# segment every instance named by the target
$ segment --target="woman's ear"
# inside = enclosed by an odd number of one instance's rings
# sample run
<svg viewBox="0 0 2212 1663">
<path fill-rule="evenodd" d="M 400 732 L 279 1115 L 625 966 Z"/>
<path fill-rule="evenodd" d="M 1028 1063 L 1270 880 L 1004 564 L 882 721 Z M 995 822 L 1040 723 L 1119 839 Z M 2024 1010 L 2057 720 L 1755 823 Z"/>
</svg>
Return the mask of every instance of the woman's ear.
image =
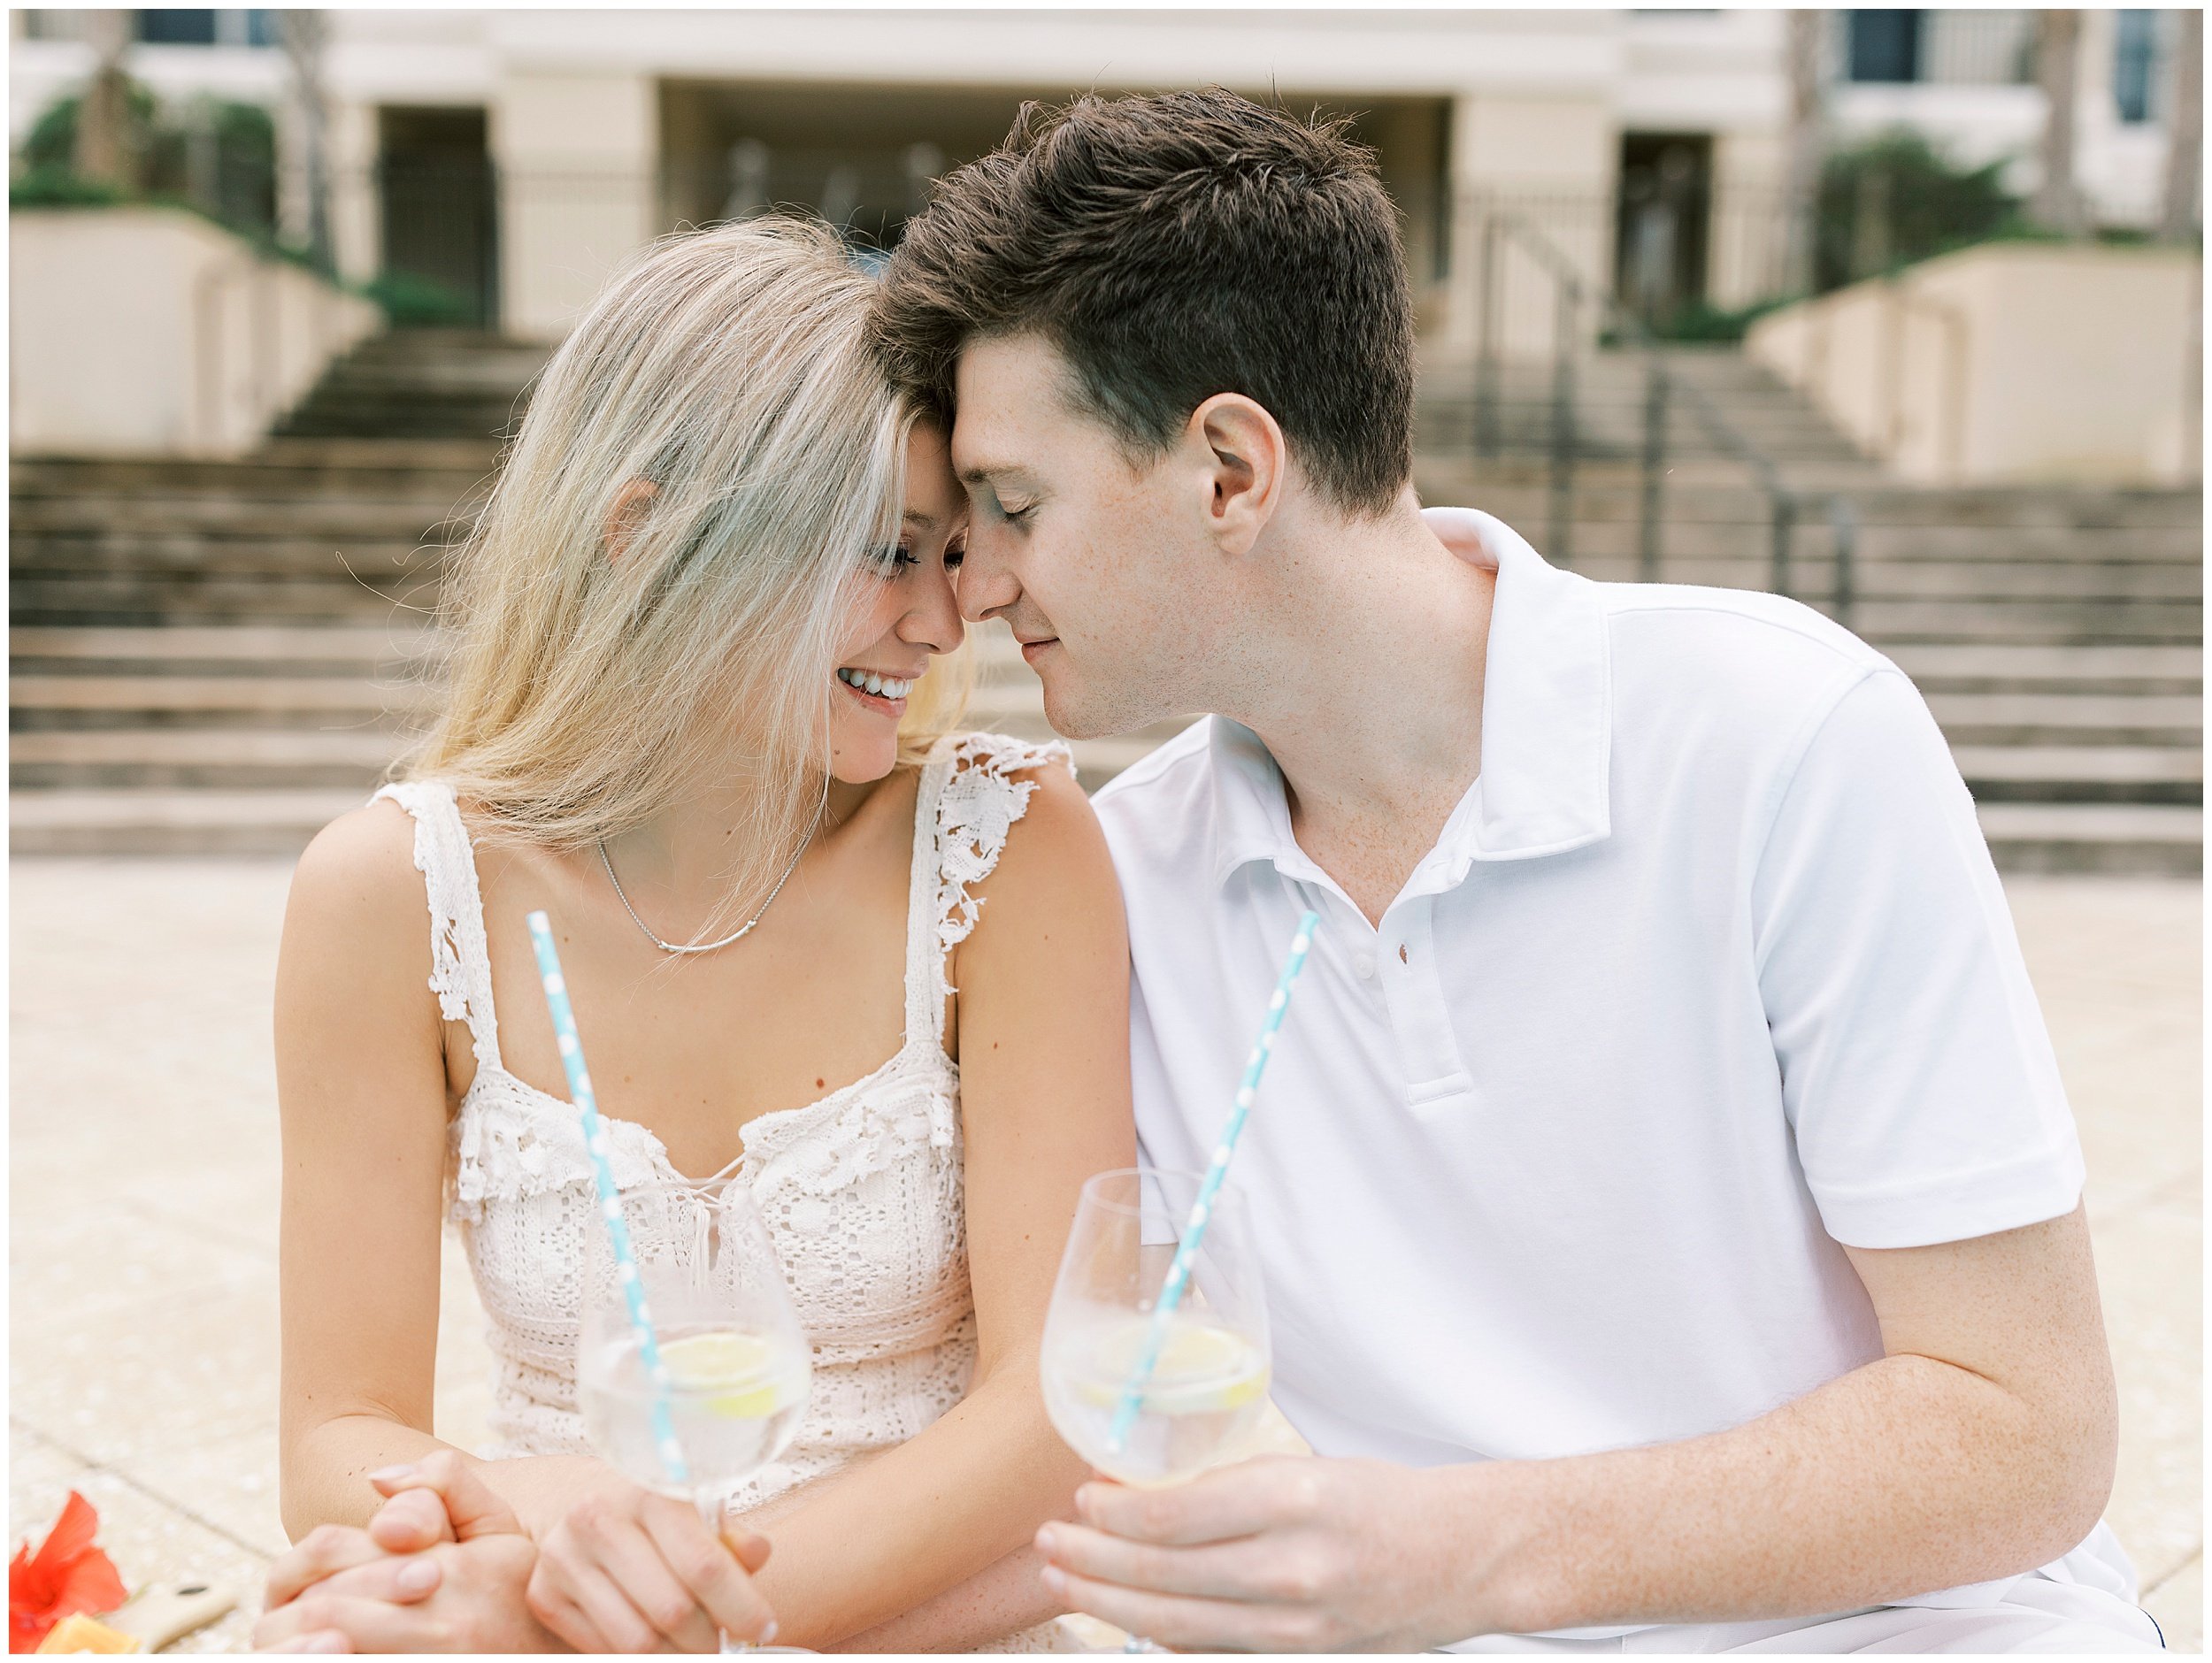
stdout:
<svg viewBox="0 0 2212 1663">
<path fill-rule="evenodd" d="M 637 477 L 626 482 L 618 494 L 603 530 L 604 545 L 610 563 L 619 566 L 657 495 L 659 486 L 651 480 Z"/>
<path fill-rule="evenodd" d="M 1210 499 L 1206 510 L 1210 529 L 1229 554 L 1240 555 L 1251 548 L 1275 510 L 1286 484 L 1287 449 L 1280 426 L 1266 408 L 1242 394 L 1223 393 L 1207 399 L 1194 410 L 1189 424 L 1200 443 L 1211 454 Z"/>
</svg>

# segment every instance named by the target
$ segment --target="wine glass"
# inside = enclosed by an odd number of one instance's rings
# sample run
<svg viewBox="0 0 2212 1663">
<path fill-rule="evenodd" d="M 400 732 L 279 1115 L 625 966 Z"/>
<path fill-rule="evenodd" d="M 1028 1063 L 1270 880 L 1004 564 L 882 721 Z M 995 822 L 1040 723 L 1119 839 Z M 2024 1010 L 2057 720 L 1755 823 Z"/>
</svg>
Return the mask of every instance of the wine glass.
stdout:
<svg viewBox="0 0 2212 1663">
<path fill-rule="evenodd" d="M 692 1502 L 718 1538 L 728 1503 L 743 1483 L 786 1450 L 798 1431 L 810 1393 L 811 1359 L 772 1240 L 742 1180 L 655 1182 L 626 1187 L 618 1196 L 667 1384 L 656 1385 L 632 1321 L 626 1279 L 600 1217 L 587 1226 L 577 1399 L 589 1439 L 602 1458 L 644 1488 Z M 746 1645 L 723 1636 L 722 1652 L 805 1650 Z"/>
<path fill-rule="evenodd" d="M 1048 1314 L 1040 1360 L 1048 1417 L 1066 1443 L 1102 1474 L 1133 1487 L 1169 1487 L 1239 1454 L 1265 1414 L 1271 1368 L 1269 1333 L 1259 1266 L 1240 1195 L 1225 1184 L 1214 1198 L 1183 1297 L 1159 1332 L 1156 1362 L 1130 1415 L 1122 1407 L 1130 1378 L 1153 1342 L 1157 1298 L 1190 1221 L 1203 1178 L 1198 1173 L 1120 1169 L 1095 1175 L 1084 1184 Z M 1156 1650 L 1133 1636 L 1125 1651 Z"/>
</svg>

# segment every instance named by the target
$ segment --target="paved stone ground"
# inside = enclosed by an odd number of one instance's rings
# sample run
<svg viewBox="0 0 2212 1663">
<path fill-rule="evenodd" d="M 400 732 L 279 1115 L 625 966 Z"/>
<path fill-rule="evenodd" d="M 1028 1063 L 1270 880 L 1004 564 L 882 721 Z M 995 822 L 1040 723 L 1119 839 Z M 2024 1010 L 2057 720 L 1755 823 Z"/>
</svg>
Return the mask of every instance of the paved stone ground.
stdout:
<svg viewBox="0 0 2212 1663">
<path fill-rule="evenodd" d="M 211 1652 L 243 1646 L 264 1567 L 285 1544 L 275 1498 L 278 1151 L 268 1031 L 271 979 L 288 866 L 283 862 L 21 860 L 12 865 L 10 1540 L 43 1529 L 73 1484 L 101 1509 L 103 1538 L 128 1583 L 189 1574 L 236 1586 L 246 1604 L 178 1649 Z M 2190 881 L 2040 878 L 2011 884 L 2012 902 L 2079 1117 L 2089 1163 L 2089 1206 L 2122 1392 L 2122 1461 L 2109 1517 L 2138 1562 L 2149 1606 L 2177 1652 L 2202 1647 L 2200 885 Z M 458 1443 L 475 1442 L 484 1418 L 484 1367 L 466 1270 L 449 1253 L 437 1430 Z"/>
</svg>

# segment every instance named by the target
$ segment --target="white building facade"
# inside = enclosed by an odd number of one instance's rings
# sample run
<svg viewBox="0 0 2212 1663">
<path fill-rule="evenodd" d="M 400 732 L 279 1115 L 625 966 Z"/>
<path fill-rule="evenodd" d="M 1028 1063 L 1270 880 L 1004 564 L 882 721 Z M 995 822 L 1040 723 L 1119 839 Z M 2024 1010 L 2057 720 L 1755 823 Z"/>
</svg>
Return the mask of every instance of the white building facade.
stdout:
<svg viewBox="0 0 2212 1663">
<path fill-rule="evenodd" d="M 779 202 L 819 210 L 864 245 L 887 246 L 933 176 L 995 144 L 1025 99 L 1210 84 L 1355 115 L 1406 216 L 1407 249 L 1432 339 L 1464 342 L 1473 333 L 1473 203 L 1508 200 L 1546 232 L 1598 287 L 1626 287 L 1624 262 L 1697 301 L 1738 306 L 1778 287 L 1786 127 L 1786 13 L 1769 11 L 671 11 L 335 10 L 323 59 L 336 261 L 349 279 L 399 272 L 465 295 L 476 318 L 521 337 L 557 337 L 618 261 L 657 234 Z M 1835 143 L 1902 125 L 1966 162 L 2007 160 L 2016 188 L 2031 184 L 2044 105 L 2026 50 L 2029 12 L 1834 13 L 1828 123 Z M 2154 215 L 2163 174 L 2171 13 L 2084 12 L 2078 171 L 2105 224 L 2145 226 Z M 289 171 L 301 121 L 270 13 L 177 11 L 129 53 L 126 67 L 165 101 L 209 93 L 276 109 Z M 12 12 L 12 136 L 87 77 L 91 57 L 65 12 Z M 1675 182 L 1671 202 L 1692 204 L 1656 243 L 1633 208 L 1652 179 Z"/>
</svg>

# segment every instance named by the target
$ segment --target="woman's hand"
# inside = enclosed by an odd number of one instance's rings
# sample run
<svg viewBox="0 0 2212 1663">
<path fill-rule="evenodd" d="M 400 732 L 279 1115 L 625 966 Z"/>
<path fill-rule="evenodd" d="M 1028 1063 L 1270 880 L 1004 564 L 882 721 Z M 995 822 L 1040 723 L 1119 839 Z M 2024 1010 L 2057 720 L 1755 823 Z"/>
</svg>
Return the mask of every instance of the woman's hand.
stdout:
<svg viewBox="0 0 2212 1663">
<path fill-rule="evenodd" d="M 537 1555 L 528 1538 L 519 1532 L 438 1545 L 405 1556 L 384 1554 L 320 1579 L 288 1602 L 266 1613 L 254 1629 L 255 1648 L 261 1651 L 499 1653 L 560 1651 L 565 1647 L 532 1616 L 525 1593 Z"/>
<path fill-rule="evenodd" d="M 527 1590 L 528 1606 L 540 1622 L 577 1651 L 598 1652 L 716 1652 L 719 1632 L 764 1644 L 777 1629 L 768 1605 L 751 1580 L 770 1555 L 768 1539 L 734 1522 L 726 1522 L 718 1540 L 691 1506 L 629 1485 L 620 1491 L 603 1490 L 575 1504 L 541 1543 Z"/>
<path fill-rule="evenodd" d="M 389 1498 L 365 1530 L 326 1524 L 311 1532 L 272 1568 L 264 1616 L 254 1632 L 257 1649 L 294 1652 L 536 1652 L 560 1649 L 558 1642 L 531 1616 L 525 1594 L 537 1552 L 514 1514 L 455 1451 L 439 1451 L 418 1463 L 372 1475 L 372 1483 Z"/>
<path fill-rule="evenodd" d="M 324 1523 L 307 1534 L 272 1567 L 265 1591 L 265 1610 L 275 1611 L 318 1583 L 359 1566 L 421 1552 L 435 1545 L 485 1536 L 524 1534 L 513 1511 L 451 1450 L 440 1450 L 419 1462 L 384 1469 L 370 1475 L 370 1483 L 388 1498 L 365 1529 Z M 419 1572 L 402 1575 L 395 1585 L 402 1598 L 421 1598 L 437 1585 Z"/>
</svg>

